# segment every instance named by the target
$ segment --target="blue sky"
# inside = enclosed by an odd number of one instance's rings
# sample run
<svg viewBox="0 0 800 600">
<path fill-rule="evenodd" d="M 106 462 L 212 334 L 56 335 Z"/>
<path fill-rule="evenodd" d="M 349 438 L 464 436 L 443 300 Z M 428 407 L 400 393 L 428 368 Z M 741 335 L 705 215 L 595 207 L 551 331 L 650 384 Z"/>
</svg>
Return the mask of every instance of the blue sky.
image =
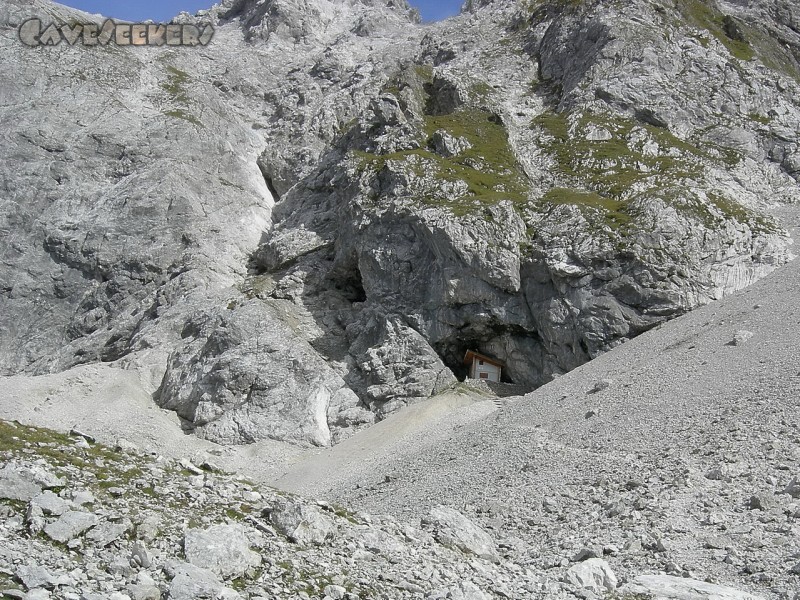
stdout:
<svg viewBox="0 0 800 600">
<path fill-rule="evenodd" d="M 92 13 L 99 13 L 109 17 L 135 21 L 151 19 L 155 21 L 165 21 L 183 10 L 193 13 L 200 9 L 209 8 L 216 0 L 60 0 L 56 0 L 63 4 Z M 411 4 L 419 9 L 424 21 L 430 21 L 439 20 L 458 13 L 463 0 L 408 0 Z"/>
</svg>

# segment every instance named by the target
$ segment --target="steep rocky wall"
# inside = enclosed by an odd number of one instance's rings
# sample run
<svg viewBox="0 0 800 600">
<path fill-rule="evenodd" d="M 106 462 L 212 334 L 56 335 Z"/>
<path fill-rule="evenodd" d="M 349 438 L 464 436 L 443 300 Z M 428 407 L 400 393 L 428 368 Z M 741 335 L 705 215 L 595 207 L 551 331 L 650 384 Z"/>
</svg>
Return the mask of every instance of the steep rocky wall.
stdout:
<svg viewBox="0 0 800 600">
<path fill-rule="evenodd" d="M 440 392 L 465 374 L 461 359 L 468 348 L 493 354 L 507 362 L 506 376 L 518 384 L 538 386 L 667 319 L 746 286 L 791 258 L 788 238 L 761 208 L 798 199 L 798 11 L 787 1 L 733 3 L 471 2 L 463 16 L 423 27 L 405 2 L 322 0 L 226 1 L 196 17 L 182 14 L 180 22 L 211 21 L 217 28 L 213 44 L 197 49 L 25 48 L 16 40 L 16 27 L 25 18 L 90 19 L 87 15 L 39 0 L 6 3 L 0 10 L 3 50 L 11 68 L 3 74 L 1 227 L 7 239 L 0 276 L 0 367 L 4 373 L 56 371 L 101 360 L 139 370 L 158 404 L 178 411 L 188 429 L 215 441 L 243 443 L 266 437 L 326 446 L 404 405 Z"/>
</svg>

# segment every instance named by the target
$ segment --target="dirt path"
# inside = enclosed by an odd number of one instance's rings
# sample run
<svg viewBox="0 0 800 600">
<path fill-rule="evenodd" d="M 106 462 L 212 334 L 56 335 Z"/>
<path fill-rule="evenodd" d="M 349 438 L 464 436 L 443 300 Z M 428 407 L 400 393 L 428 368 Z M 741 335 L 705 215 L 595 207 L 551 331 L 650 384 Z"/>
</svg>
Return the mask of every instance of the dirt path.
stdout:
<svg viewBox="0 0 800 600">
<path fill-rule="evenodd" d="M 391 461 L 402 460 L 403 456 L 411 452 L 418 452 L 428 444 L 444 441 L 456 430 L 497 410 L 497 404 L 490 399 L 463 390 L 459 392 L 449 392 L 409 407 L 331 448 L 312 450 L 299 457 L 297 461 L 289 465 L 286 474 L 270 483 L 280 489 L 296 493 L 323 496 L 349 479 L 355 477 L 378 484 L 393 476 L 385 467 Z"/>
</svg>

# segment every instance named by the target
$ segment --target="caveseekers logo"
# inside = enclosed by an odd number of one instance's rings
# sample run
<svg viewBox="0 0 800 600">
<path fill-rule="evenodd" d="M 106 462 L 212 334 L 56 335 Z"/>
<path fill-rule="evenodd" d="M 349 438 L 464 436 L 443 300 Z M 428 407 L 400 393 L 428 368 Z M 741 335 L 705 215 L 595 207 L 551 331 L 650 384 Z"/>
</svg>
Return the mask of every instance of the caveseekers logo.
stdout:
<svg viewBox="0 0 800 600">
<path fill-rule="evenodd" d="M 134 23 L 117 23 L 110 18 L 101 25 L 94 23 L 80 23 L 57 25 L 52 23 L 45 26 L 40 19 L 32 18 L 21 24 L 18 31 L 20 40 L 27 46 L 56 46 L 64 42 L 71 46 L 79 43 L 89 47 L 113 44 L 120 46 L 207 46 L 214 36 L 214 28 L 210 25 Z"/>
</svg>

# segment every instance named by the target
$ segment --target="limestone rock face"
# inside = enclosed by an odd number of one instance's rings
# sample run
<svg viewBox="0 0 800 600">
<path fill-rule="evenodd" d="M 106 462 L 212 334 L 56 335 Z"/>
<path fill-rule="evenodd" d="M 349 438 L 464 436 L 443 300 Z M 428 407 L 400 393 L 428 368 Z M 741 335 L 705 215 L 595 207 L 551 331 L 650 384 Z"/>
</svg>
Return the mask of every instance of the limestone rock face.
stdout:
<svg viewBox="0 0 800 600">
<path fill-rule="evenodd" d="M 800 201 L 799 11 L 791 1 L 719 2 L 706 13 L 648 2 L 594 3 L 471 1 L 462 16 L 423 27 L 403 0 L 227 0 L 196 16 L 181 14 L 180 22 L 208 22 L 217 28 L 213 42 L 203 48 L 24 47 L 15 34 L 24 18 L 85 22 L 98 18 L 42 0 L 9 0 L 0 9 L 6 68 L 1 79 L 0 226 L 5 241 L 0 274 L 0 373 L 42 374 L 100 361 L 135 370 L 159 404 L 178 412 L 188 429 L 215 442 L 246 443 L 266 438 L 326 446 L 412 402 L 437 394 L 466 374 L 461 361 L 470 348 L 502 359 L 506 378 L 530 390 L 672 317 L 741 289 L 792 258 L 789 238 L 763 210 L 777 203 Z"/>
<path fill-rule="evenodd" d="M 175 410 L 200 436 L 225 443 L 245 443 L 268 437 L 323 446 L 330 445 L 331 435 L 328 418 L 336 419 L 340 429 L 348 425 L 368 423 L 374 418 L 371 412 L 359 408 L 359 398 L 347 388 L 343 380 L 266 305 L 258 301 L 250 301 L 243 305 L 194 316 L 186 325 L 184 332 L 185 341 L 170 357 L 159 396 L 162 406 Z"/>
</svg>

